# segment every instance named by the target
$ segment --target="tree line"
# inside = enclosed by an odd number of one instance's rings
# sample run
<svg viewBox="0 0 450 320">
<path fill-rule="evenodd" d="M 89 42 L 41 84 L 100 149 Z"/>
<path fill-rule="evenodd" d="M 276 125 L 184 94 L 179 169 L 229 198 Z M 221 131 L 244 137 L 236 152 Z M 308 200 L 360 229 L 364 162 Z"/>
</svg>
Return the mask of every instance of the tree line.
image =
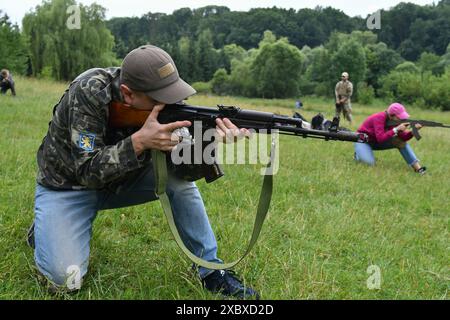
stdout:
<svg viewBox="0 0 450 320">
<path fill-rule="evenodd" d="M 450 108 L 445 90 L 450 93 L 448 80 L 450 60 L 450 0 L 442 0 L 437 4 L 422 6 L 409 3 L 402 3 L 381 13 L 381 30 L 367 31 L 366 18 L 348 16 L 340 10 L 331 7 L 299 10 L 277 8 L 253 9 L 247 12 L 237 12 L 223 6 L 208 6 L 197 9 L 181 8 L 171 14 L 149 13 L 136 17 L 105 19 L 105 8 L 95 4 L 89 6 L 79 5 L 81 16 L 81 30 L 67 29 L 67 7 L 77 4 L 74 0 L 47 0 L 26 15 L 22 22 L 22 30 L 10 23 L 6 13 L 0 13 L 0 64 L 18 73 L 69 81 L 87 68 L 117 65 L 128 52 L 140 45 L 150 43 L 161 47 L 172 55 L 183 78 L 192 83 L 201 91 L 253 97 L 280 98 L 310 95 L 331 96 L 338 76 L 343 71 L 349 72 L 356 89 L 356 97 L 368 104 L 375 97 L 393 98 L 427 106 Z"/>
</svg>

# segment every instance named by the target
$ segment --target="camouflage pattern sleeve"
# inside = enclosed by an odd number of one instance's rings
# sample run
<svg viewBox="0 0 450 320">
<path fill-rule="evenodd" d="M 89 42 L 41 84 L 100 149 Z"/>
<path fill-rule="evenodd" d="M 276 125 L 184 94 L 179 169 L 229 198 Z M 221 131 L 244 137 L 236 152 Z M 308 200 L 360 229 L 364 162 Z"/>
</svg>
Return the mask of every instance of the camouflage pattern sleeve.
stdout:
<svg viewBox="0 0 450 320">
<path fill-rule="evenodd" d="M 353 92 L 353 84 L 350 82 L 348 82 L 348 87 L 347 89 L 349 99 L 351 96 L 352 98 Z"/>
<path fill-rule="evenodd" d="M 339 101 L 339 88 L 340 82 L 338 82 L 335 87 L 335 95 L 336 101 Z"/>
<path fill-rule="evenodd" d="M 100 95 L 105 91 L 101 89 L 104 85 L 97 79 L 92 79 L 83 80 L 77 85 L 72 96 L 73 102 L 73 106 L 70 111 L 70 122 L 71 152 L 75 168 L 75 179 L 82 185 L 92 189 L 102 188 L 110 182 L 124 177 L 131 171 L 135 170 L 144 166 L 144 157 L 137 157 L 134 151 L 133 145 L 130 137 L 125 138 L 114 145 L 106 145 L 105 141 L 106 137 L 108 110 L 107 105 L 101 106 L 104 102 Z"/>
</svg>

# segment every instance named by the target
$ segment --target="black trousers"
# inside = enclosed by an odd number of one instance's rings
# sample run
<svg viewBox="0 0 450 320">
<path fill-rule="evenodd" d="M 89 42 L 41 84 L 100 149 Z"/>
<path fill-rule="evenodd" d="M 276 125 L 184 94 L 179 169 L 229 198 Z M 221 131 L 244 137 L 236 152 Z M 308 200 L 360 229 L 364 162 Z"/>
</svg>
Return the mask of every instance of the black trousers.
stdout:
<svg viewBox="0 0 450 320">
<path fill-rule="evenodd" d="M 11 90 L 12 95 L 15 96 L 16 94 L 14 83 L 14 82 L 7 81 L 3 81 L 1 82 L 0 83 L 0 90 L 1 94 L 6 94 L 8 90 Z"/>
</svg>

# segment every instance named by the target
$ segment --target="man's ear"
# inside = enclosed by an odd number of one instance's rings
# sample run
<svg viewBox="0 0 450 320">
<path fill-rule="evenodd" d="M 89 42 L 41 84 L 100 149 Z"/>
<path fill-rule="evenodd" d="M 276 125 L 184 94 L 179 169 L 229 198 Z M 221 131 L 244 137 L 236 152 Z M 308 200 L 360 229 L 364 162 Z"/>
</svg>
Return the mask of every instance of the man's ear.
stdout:
<svg viewBox="0 0 450 320">
<path fill-rule="evenodd" d="M 127 104 L 131 105 L 133 100 L 133 91 L 127 86 L 123 84 L 121 85 L 120 86 L 120 90 L 124 99 L 124 102 Z"/>
</svg>

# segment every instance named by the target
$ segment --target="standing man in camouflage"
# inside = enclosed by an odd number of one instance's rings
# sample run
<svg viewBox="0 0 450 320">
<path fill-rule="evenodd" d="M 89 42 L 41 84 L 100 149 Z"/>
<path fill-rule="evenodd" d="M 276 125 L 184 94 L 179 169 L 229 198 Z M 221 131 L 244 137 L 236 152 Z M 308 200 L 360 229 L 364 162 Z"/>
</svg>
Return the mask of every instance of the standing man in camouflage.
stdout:
<svg viewBox="0 0 450 320">
<path fill-rule="evenodd" d="M 192 125 L 188 120 L 167 124 L 160 124 L 156 118 L 165 105 L 179 102 L 194 94 L 195 90 L 181 79 L 172 58 L 162 49 L 152 46 L 143 46 L 130 52 L 124 60 L 121 68 L 91 69 L 78 76 L 71 84 L 55 108 L 48 132 L 37 154 L 38 170 L 35 204 L 35 221 L 29 233 L 29 244 L 35 248 L 35 262 L 40 273 L 45 276 L 53 289 L 80 289 L 81 281 L 74 284 L 73 279 L 81 279 L 87 274 L 93 221 L 99 211 L 136 205 L 156 200 L 153 169 L 151 163 L 151 149 L 170 151 L 180 142 L 171 138 L 174 130 Z M 196 255 L 210 262 L 223 263 L 217 256 L 217 243 L 209 222 L 201 196 L 195 184 L 184 180 L 170 173 L 167 183 L 167 190 L 176 223 L 185 244 Z M 204 286 L 208 290 L 239 298 L 256 298 L 259 294 L 246 286 L 230 271 L 214 271 L 199 267 L 198 272 Z M 142 128 L 134 130 L 118 130 L 108 126 L 109 106 L 112 101 L 118 101 L 139 109 L 152 111 Z M 217 132 L 219 136 L 235 137 L 248 134 L 248 130 L 238 128 L 228 120 L 217 120 Z"/>
<path fill-rule="evenodd" d="M 345 71 L 341 76 L 341 80 L 337 83 L 335 88 L 336 106 L 336 117 L 340 117 L 341 111 L 344 116 L 351 124 L 352 122 L 352 116 L 351 99 L 353 92 L 353 84 L 349 80 L 349 74 Z"/>
<path fill-rule="evenodd" d="M 8 90 L 12 90 L 11 91 L 12 96 L 16 96 L 15 85 L 14 81 L 11 74 L 8 69 L 4 69 L 0 71 L 0 90 L 1 94 L 6 94 Z"/>
</svg>

